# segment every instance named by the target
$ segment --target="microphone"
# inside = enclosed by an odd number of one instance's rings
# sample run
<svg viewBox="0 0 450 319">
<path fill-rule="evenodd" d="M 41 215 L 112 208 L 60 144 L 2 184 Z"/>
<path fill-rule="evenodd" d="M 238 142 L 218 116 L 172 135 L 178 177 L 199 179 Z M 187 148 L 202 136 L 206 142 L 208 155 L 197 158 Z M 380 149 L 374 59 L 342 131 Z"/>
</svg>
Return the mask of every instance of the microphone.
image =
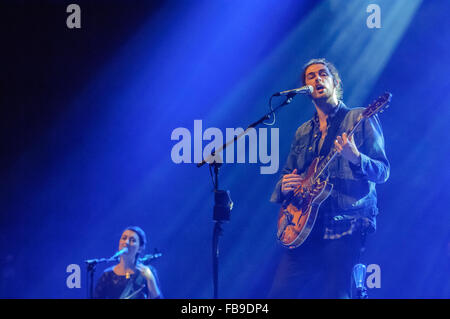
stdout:
<svg viewBox="0 0 450 319">
<path fill-rule="evenodd" d="M 272 95 L 275 96 L 283 96 L 281 95 L 293 96 L 299 94 L 311 94 L 314 90 L 314 89 L 311 85 L 307 85 L 302 87 L 294 89 L 278 92 Z"/>
<path fill-rule="evenodd" d="M 124 248 L 117 252 L 111 257 L 110 256 L 109 260 L 114 260 L 121 256 L 122 255 L 128 252 L 128 248 L 126 247 L 124 247 Z"/>
</svg>

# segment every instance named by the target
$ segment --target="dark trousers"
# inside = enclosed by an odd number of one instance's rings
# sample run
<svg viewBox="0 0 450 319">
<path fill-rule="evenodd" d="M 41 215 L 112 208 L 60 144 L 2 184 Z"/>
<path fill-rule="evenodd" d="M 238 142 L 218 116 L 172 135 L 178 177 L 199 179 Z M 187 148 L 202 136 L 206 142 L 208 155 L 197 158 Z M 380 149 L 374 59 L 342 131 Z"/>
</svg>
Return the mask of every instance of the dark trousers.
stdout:
<svg viewBox="0 0 450 319">
<path fill-rule="evenodd" d="M 328 240 L 323 240 L 316 230 L 300 247 L 293 249 L 287 249 L 283 252 L 278 266 L 275 272 L 272 287 L 267 298 L 277 299 L 276 298 L 292 299 L 297 298 L 315 298 L 338 299 L 349 298 L 350 294 L 352 275 L 352 269 L 354 264 L 358 263 L 359 256 L 362 243 L 360 234 L 348 235 L 338 239 Z"/>
</svg>

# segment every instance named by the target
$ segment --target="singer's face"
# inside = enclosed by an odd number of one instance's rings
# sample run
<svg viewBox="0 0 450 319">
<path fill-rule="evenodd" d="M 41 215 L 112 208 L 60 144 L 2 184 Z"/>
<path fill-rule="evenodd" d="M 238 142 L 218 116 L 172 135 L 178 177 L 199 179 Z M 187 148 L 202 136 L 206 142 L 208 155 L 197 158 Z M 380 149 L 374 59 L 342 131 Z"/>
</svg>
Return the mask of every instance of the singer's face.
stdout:
<svg viewBox="0 0 450 319">
<path fill-rule="evenodd" d="M 315 89 L 311 95 L 312 99 L 327 99 L 331 97 L 335 92 L 335 86 L 332 74 L 324 64 L 312 64 L 306 69 L 305 74 L 305 85 L 310 85 Z"/>
<path fill-rule="evenodd" d="M 122 235 L 119 242 L 119 250 L 120 250 L 126 247 L 128 248 L 128 254 L 134 255 L 138 252 L 140 247 L 139 238 L 137 234 L 134 231 L 130 230 L 125 230 Z"/>
</svg>

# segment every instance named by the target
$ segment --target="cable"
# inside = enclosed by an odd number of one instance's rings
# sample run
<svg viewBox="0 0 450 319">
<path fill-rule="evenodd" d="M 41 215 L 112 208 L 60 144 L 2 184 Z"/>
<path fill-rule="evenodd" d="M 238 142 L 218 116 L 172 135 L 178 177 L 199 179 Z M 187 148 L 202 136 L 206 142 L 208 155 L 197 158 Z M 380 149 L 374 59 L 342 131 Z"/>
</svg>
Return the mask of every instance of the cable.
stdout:
<svg viewBox="0 0 450 319">
<path fill-rule="evenodd" d="M 276 119 L 275 113 L 272 106 L 272 100 L 274 96 L 275 95 L 272 95 L 269 100 L 269 107 L 270 113 L 268 115 L 269 119 L 273 113 L 273 119 L 272 123 L 268 123 L 264 122 L 262 123 L 268 126 L 271 126 L 275 124 L 276 120 Z"/>
</svg>

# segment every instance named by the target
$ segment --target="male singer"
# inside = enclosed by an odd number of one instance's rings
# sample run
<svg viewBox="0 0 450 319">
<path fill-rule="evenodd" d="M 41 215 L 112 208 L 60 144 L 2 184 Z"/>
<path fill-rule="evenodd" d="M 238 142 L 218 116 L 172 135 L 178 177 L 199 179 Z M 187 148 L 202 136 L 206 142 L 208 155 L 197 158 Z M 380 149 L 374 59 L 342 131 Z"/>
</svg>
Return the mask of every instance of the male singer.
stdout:
<svg viewBox="0 0 450 319">
<path fill-rule="evenodd" d="M 365 119 L 350 137 L 345 132 L 351 128 L 364 108 L 348 108 L 342 101 L 343 95 L 342 84 L 337 70 L 332 63 L 324 59 L 312 59 L 304 66 L 302 77 L 303 85 L 309 85 L 314 88 L 310 96 L 316 112 L 312 119 L 302 124 L 297 130 L 281 177 L 276 186 L 271 198 L 272 202 L 281 203 L 289 193 L 299 186 L 302 175 L 317 156 L 327 155 L 331 148 L 336 148 L 338 155 L 330 164 L 328 168 L 329 182 L 334 186 L 329 197 L 321 204 L 316 222 L 309 236 L 299 248 L 285 250 L 279 263 L 269 296 L 271 298 L 348 298 L 351 281 L 352 267 L 358 260 L 364 234 L 372 232 L 376 229 L 375 217 L 378 213 L 377 204 L 376 184 L 385 182 L 389 176 L 389 163 L 385 153 L 383 133 L 377 116 Z"/>
</svg>

